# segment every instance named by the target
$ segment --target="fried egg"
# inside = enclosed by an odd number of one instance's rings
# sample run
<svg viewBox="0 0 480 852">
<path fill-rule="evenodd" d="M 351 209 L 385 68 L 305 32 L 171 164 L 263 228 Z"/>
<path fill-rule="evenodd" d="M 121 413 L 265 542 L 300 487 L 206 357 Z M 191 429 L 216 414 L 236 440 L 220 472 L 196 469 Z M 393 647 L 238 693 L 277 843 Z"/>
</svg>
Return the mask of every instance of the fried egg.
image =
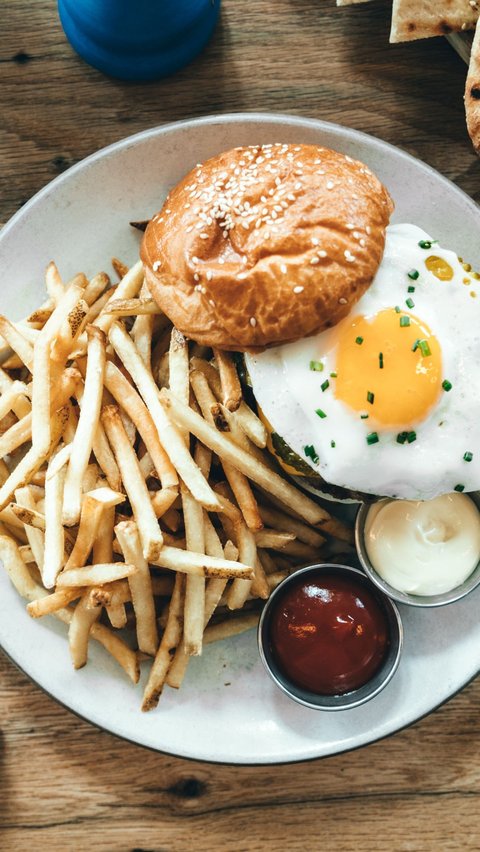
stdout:
<svg viewBox="0 0 480 852">
<path fill-rule="evenodd" d="M 371 286 L 342 322 L 317 336 L 245 357 L 257 402 L 275 432 L 328 483 L 369 494 L 410 499 L 429 499 L 455 490 L 464 492 L 480 489 L 480 292 L 477 300 L 478 277 L 460 259 L 415 225 L 403 224 L 388 226 L 384 256 Z"/>
</svg>

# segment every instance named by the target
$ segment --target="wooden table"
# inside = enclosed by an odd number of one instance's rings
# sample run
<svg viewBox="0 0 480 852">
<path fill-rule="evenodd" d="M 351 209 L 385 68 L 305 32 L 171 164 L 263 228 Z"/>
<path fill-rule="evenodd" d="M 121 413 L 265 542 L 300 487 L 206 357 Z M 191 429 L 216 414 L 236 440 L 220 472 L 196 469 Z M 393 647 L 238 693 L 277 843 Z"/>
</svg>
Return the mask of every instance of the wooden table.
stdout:
<svg viewBox="0 0 480 852">
<path fill-rule="evenodd" d="M 480 849 L 480 680 L 470 686 L 437 713 L 387 741 L 325 761 L 271 768 L 247 768 L 210 766 L 151 753 L 91 728 L 47 697 L 1 657 L 0 778 L 0 849 L 11 850 L 211 850 L 451 850 Z M 0 173 L 2 182 L 0 221 L 6 221 L 29 197 L 60 172 L 102 146 L 149 126 L 202 114 L 247 110 L 282 111 L 340 122 L 388 140 L 433 165 L 475 198 L 480 198 L 480 167 L 466 135 L 462 98 L 466 68 L 444 39 L 396 46 L 388 45 L 389 7 L 387 1 L 337 10 L 331 0 L 223 0 L 222 20 L 206 53 L 173 78 L 144 86 L 108 79 L 82 62 L 70 48 L 59 25 L 54 0 L 11 0 L 3 6 L 0 46 Z"/>
</svg>

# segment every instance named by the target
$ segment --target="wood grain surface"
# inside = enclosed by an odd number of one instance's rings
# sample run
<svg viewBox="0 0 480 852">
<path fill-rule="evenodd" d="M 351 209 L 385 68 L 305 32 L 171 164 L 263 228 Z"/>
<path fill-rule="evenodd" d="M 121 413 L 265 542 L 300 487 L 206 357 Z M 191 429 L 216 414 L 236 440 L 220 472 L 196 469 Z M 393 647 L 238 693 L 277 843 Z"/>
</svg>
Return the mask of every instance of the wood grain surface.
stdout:
<svg viewBox="0 0 480 852">
<path fill-rule="evenodd" d="M 0 660 L 0 850 L 199 850 L 420 850 L 480 850 L 480 680 L 469 686 L 446 706 L 407 731 L 362 750 L 322 761 L 270 768 L 251 768 L 205 765 L 148 752 L 96 730 L 57 705 L 2 656 Z M 328 119 L 371 133 L 403 148 L 440 170 L 474 198 L 480 199 L 480 166 L 467 137 L 463 109 L 465 66 L 444 39 L 388 46 L 390 5 L 383 1 L 336 10 L 333 0 L 224 0 L 220 24 L 206 52 L 173 78 L 149 84 L 129 84 L 107 78 L 85 64 L 72 51 L 60 29 L 54 0 L 10 0 L 2 5 L 0 49 L 0 221 L 5 221 L 33 194 L 64 169 L 103 146 L 132 133 L 166 122 L 210 113 L 267 110 Z"/>
</svg>

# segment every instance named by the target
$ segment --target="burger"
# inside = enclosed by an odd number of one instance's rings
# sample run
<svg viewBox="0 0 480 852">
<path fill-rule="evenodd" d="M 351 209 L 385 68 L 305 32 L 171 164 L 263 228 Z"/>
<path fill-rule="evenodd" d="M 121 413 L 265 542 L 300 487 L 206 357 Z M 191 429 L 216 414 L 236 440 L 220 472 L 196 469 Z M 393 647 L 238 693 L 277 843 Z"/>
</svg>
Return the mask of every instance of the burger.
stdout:
<svg viewBox="0 0 480 852">
<path fill-rule="evenodd" d="M 196 166 L 171 192 L 146 229 L 141 250 L 147 284 L 154 299 L 181 332 L 204 346 L 241 353 L 245 377 L 270 434 L 269 447 L 287 472 L 300 478 L 304 485 L 337 497 L 367 495 L 427 499 L 455 490 L 471 491 L 480 486 L 480 452 L 474 452 L 480 414 L 480 383 L 470 381 L 480 359 L 479 323 L 471 319 L 477 309 L 475 274 L 458 257 L 414 224 L 388 224 L 394 207 L 387 190 L 367 166 L 341 153 L 314 145 L 276 144 L 235 148 Z"/>
</svg>

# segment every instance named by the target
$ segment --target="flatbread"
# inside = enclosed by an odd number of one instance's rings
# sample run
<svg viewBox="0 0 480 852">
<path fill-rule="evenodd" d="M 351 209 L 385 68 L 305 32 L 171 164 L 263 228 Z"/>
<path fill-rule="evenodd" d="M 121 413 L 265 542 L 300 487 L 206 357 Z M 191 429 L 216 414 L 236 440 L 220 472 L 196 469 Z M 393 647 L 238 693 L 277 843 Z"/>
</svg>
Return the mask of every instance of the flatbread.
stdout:
<svg viewBox="0 0 480 852">
<path fill-rule="evenodd" d="M 394 0 L 393 4 L 390 42 L 394 43 L 436 36 L 443 36 L 451 32 L 474 29 L 480 12 L 480 0 L 460 0 L 414 0 Z"/>
<path fill-rule="evenodd" d="M 468 131 L 475 149 L 480 155 L 480 20 L 477 24 L 475 35 L 471 51 L 470 62 L 465 91 L 465 106 Z"/>
</svg>

